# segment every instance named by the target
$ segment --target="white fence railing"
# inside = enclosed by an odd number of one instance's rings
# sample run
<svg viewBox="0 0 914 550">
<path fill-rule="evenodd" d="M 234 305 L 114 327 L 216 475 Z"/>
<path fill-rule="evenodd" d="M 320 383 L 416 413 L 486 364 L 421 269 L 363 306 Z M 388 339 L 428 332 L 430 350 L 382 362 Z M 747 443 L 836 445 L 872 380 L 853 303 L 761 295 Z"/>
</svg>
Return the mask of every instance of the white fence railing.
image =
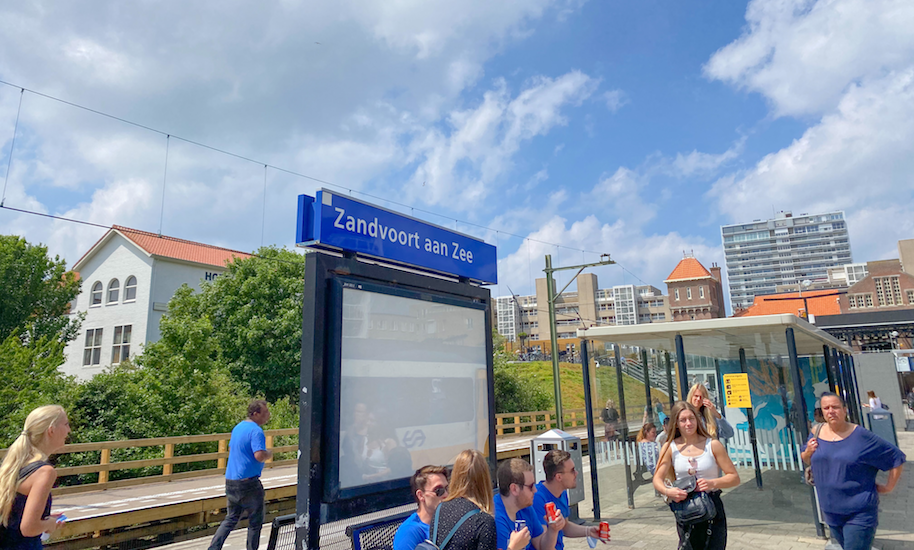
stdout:
<svg viewBox="0 0 914 550">
<path fill-rule="evenodd" d="M 792 429 L 783 428 L 779 430 L 756 430 L 760 469 L 802 471 L 803 467 L 800 456 L 800 446 Z M 624 444 L 620 441 L 598 441 L 597 446 L 597 467 L 623 465 L 627 456 L 630 467 L 634 469 L 645 466 L 636 442 L 630 441 Z M 748 431 L 744 429 L 736 429 L 734 437 L 727 441 L 727 451 L 735 466 L 739 468 L 754 468 L 753 454 Z"/>
</svg>

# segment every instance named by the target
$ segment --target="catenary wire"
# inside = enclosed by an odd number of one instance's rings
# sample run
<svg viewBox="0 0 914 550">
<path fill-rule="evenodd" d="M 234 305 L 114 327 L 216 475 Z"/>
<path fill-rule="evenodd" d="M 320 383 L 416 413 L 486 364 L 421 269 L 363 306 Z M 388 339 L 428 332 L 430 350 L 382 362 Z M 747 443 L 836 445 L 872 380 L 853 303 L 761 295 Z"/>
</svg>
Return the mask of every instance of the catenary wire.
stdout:
<svg viewBox="0 0 914 550">
<path fill-rule="evenodd" d="M 604 254 L 600 252 L 568 246 L 523 236 L 472 222 L 442 215 L 432 211 L 416 207 L 373 194 L 351 188 L 289 169 L 274 165 L 243 155 L 174 134 L 112 114 L 89 107 L 29 88 L 0 79 L 0 84 L 19 89 L 21 95 L 27 92 L 46 99 L 57 102 L 132 126 L 165 136 L 167 140 L 174 139 L 225 155 L 252 163 L 269 167 L 277 171 L 349 192 L 349 194 L 355 193 L 370 198 L 437 217 L 454 220 L 456 229 L 458 223 L 488 231 L 499 231 L 507 235 L 528 241 L 550 246 L 555 246 L 560 254 L 561 248 L 595 254 Z M 623 271 L 628 273 L 644 284 L 649 284 L 617 262 L 616 263 Z"/>
</svg>

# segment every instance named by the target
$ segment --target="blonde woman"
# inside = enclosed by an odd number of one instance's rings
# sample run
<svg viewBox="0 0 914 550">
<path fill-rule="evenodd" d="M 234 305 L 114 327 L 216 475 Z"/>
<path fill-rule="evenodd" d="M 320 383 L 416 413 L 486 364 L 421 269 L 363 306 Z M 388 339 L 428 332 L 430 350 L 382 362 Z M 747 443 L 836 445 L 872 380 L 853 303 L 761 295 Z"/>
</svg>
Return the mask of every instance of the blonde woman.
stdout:
<svg viewBox="0 0 914 550">
<path fill-rule="evenodd" d="M 654 488 L 672 502 L 681 502 L 688 498 L 694 498 L 699 492 L 706 492 L 713 502 L 716 512 L 713 519 L 687 526 L 676 523 L 680 541 L 679 548 L 722 550 L 726 548 L 727 538 L 727 527 L 725 511 L 720 496 L 721 489 L 737 486 L 741 480 L 723 445 L 708 433 L 699 418 L 697 409 L 689 403 L 678 401 L 671 410 L 669 426 L 667 430 L 667 440 L 660 452 L 660 456 L 653 479 Z M 674 480 L 681 486 L 691 486 L 690 491 L 677 487 Z"/>
<path fill-rule="evenodd" d="M 447 550 L 496 550 L 496 528 L 494 516 L 493 486 L 488 464 L 481 452 L 474 450 L 466 450 L 457 455 L 450 480 L 448 496 L 438 507 L 429 530 L 432 537 L 435 532 L 435 522 L 437 521 L 437 538 L 433 541 L 440 549 L 448 534 L 466 514 L 479 511 L 468 517 L 457 529 L 447 544 Z"/>
<path fill-rule="evenodd" d="M 0 541 L 0 549 L 37 550 L 42 549 L 41 534 L 54 532 L 59 526 L 58 519 L 60 515 L 50 515 L 51 505 L 50 492 L 57 478 L 54 468 L 47 460 L 49 456 L 62 448 L 70 431 L 69 421 L 63 408 L 57 405 L 46 405 L 33 410 L 26 419 L 23 431 L 12 444 L 0 467 L 0 514 L 4 528 L 4 539 Z"/>
<path fill-rule="evenodd" d="M 713 439 L 728 439 L 733 437 L 734 433 L 732 428 L 710 399 L 707 388 L 702 383 L 696 383 L 691 388 L 687 396 L 686 401 L 697 409 L 699 414 L 699 418 L 706 430 Z"/>
</svg>

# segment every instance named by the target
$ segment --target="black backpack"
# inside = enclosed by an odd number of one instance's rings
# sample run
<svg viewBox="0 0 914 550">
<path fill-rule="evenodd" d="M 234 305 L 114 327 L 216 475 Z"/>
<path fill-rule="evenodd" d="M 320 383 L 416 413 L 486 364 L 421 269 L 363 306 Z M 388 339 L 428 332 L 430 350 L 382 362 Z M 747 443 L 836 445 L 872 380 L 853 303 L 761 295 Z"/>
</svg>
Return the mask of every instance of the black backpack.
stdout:
<svg viewBox="0 0 914 550">
<path fill-rule="evenodd" d="M 446 546 L 461 525 L 472 516 L 481 512 L 478 508 L 470 511 L 463 515 L 453 528 L 447 534 L 439 548 L 436 544 L 438 529 L 438 520 L 441 507 L 440 504 L 436 510 L 433 522 L 433 529 L 430 533 L 430 538 L 418 544 L 415 550 L 444 550 Z"/>
</svg>

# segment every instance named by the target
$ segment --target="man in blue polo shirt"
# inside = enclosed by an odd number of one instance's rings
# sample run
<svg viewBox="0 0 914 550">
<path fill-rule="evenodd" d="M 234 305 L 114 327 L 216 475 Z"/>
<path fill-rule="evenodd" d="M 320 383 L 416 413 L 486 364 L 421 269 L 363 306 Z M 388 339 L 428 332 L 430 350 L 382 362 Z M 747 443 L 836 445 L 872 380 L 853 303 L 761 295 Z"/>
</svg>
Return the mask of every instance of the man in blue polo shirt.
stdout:
<svg viewBox="0 0 914 550">
<path fill-rule="evenodd" d="M 497 545 L 498 550 L 554 550 L 557 534 L 565 524 L 564 518 L 543 528 L 547 523 L 544 514 L 535 514 L 532 505 L 536 489 L 533 467 L 523 459 L 515 458 L 504 461 L 497 470 L 499 493 L 494 498 Z M 524 520 L 527 526 L 519 531 L 515 531 L 515 520 Z"/>
<path fill-rule="evenodd" d="M 417 470 L 410 479 L 410 486 L 414 497 L 418 505 L 418 510 L 406 519 L 397 530 L 393 540 L 393 550 L 414 550 L 418 544 L 429 538 L 429 528 L 438 504 L 448 496 L 448 472 L 445 467 L 428 465 Z"/>
<path fill-rule="evenodd" d="M 247 550 L 257 550 L 260 540 L 260 536 L 264 513 L 264 490 L 260 480 L 264 462 L 273 456 L 272 451 L 266 449 L 265 436 L 262 427 L 270 420 L 270 412 L 266 402 L 262 400 L 254 400 L 249 405 L 246 419 L 235 426 L 231 434 L 226 472 L 226 486 L 227 506 L 226 517 L 220 525 L 210 545 L 208 550 L 221 550 L 225 540 L 241 518 L 244 513 L 248 512 L 249 520 L 247 539 Z"/>
<path fill-rule="evenodd" d="M 543 465 L 546 480 L 537 484 L 532 506 L 538 516 L 544 516 L 546 503 L 553 502 L 563 518 L 568 517 L 570 512 L 567 490 L 576 487 L 578 473 L 570 454 L 563 450 L 552 450 L 545 455 Z M 556 550 L 563 550 L 564 546 L 563 541 L 564 536 L 575 538 L 589 536 L 599 540 L 599 526 L 584 526 L 566 521 L 558 534 L 555 546 Z"/>
</svg>

